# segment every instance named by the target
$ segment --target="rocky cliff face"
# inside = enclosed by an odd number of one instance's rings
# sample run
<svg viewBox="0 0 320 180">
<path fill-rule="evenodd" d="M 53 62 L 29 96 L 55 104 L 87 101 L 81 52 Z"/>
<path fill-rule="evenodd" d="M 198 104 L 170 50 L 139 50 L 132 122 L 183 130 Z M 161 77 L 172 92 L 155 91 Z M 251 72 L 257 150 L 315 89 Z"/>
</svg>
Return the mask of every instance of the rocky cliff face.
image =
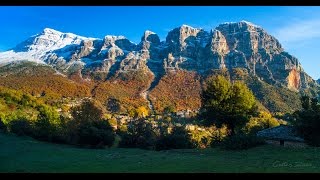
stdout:
<svg viewBox="0 0 320 180">
<path fill-rule="evenodd" d="M 163 76 L 168 73 L 183 70 L 190 71 L 194 71 L 201 75 L 205 75 L 214 69 L 225 70 L 232 74 L 234 68 L 238 68 L 245 69 L 249 75 L 269 84 L 287 88 L 293 91 L 303 91 L 311 87 L 313 88 L 319 86 L 303 69 L 297 58 L 284 51 L 284 49 L 276 38 L 270 35 L 262 28 L 249 22 L 242 21 L 233 23 L 225 23 L 221 24 L 209 32 L 199 28 L 194 28 L 187 25 L 183 25 L 172 30 L 168 34 L 165 41 L 161 42 L 159 36 L 155 33 L 148 30 L 143 33 L 139 44 L 133 43 L 123 36 L 115 36 L 107 35 L 102 39 L 81 37 L 71 33 L 63 33 L 47 28 L 40 34 L 32 37 L 15 47 L 11 51 L 0 53 L 0 64 L 10 63 L 10 61 L 23 60 L 30 60 L 51 65 L 60 72 L 66 74 L 81 71 L 85 78 L 96 78 L 95 74 L 100 74 L 99 79 L 105 80 L 123 73 L 128 73 L 139 71 L 152 75 L 154 81 L 151 85 L 153 89 Z"/>
</svg>

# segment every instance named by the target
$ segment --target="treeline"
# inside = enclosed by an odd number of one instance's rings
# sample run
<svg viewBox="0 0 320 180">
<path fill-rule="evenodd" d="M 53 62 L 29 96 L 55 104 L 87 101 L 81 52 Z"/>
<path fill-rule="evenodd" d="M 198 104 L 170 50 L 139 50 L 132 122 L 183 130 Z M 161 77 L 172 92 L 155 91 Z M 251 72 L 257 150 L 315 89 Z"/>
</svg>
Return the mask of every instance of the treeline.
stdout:
<svg viewBox="0 0 320 180">
<path fill-rule="evenodd" d="M 85 100 L 81 106 L 77 106 L 71 109 L 72 118 L 61 116 L 55 108 L 45 105 L 36 105 L 35 108 L 38 112 L 37 116 L 34 120 L 23 116 L 19 116 L 9 119 L 5 115 L 0 117 L 1 123 L 0 127 L 6 132 L 11 132 L 20 135 L 30 136 L 36 139 L 56 143 L 63 143 L 83 146 L 86 147 L 95 147 L 95 148 L 107 146 L 112 146 L 114 139 L 114 132 L 108 121 L 102 118 L 103 116 L 102 110 L 97 107 L 94 103 L 89 100 Z"/>
<path fill-rule="evenodd" d="M 22 91 L 26 93 L 29 93 L 35 96 L 40 96 L 43 94 L 47 94 L 50 99 L 54 100 L 58 99 L 62 97 L 86 97 L 91 96 L 89 87 L 85 85 L 74 82 L 64 77 L 57 75 L 49 74 L 51 75 L 35 76 L 16 76 L 0 77 L 0 86 L 4 86 L 13 89 Z"/>
<path fill-rule="evenodd" d="M 108 146 L 131 147 L 158 150 L 181 148 L 205 148 L 215 146 L 220 146 L 230 149 L 244 149 L 263 144 L 263 140 L 259 139 L 255 135 L 258 130 L 279 125 L 281 122 L 274 118 L 268 112 L 258 112 L 256 106 L 254 97 L 252 93 L 242 82 L 238 81 L 232 83 L 222 76 L 213 76 L 207 80 L 206 85 L 202 93 L 202 107 L 198 118 L 191 121 L 172 118 L 171 109 L 167 108 L 165 113 L 161 117 L 149 116 L 147 109 L 142 106 L 132 110 L 129 114 L 132 118 L 129 122 L 122 124 L 111 115 L 107 116 L 106 112 L 110 112 L 119 110 L 120 102 L 114 99 L 110 102 L 113 108 L 107 110 L 99 103 L 93 100 L 85 99 L 81 104 L 70 109 L 70 116 L 64 116 L 58 113 L 56 107 L 50 106 L 43 103 L 40 99 L 30 95 L 26 95 L 19 91 L 5 89 L 1 89 L 0 104 L 0 108 L 5 109 L 7 113 L 2 113 L 0 117 L 1 123 L 1 127 L 4 131 L 33 137 L 40 140 L 58 143 L 64 143 L 95 148 L 102 148 Z M 11 117 L 10 113 L 15 111 L 24 113 Z"/>
</svg>

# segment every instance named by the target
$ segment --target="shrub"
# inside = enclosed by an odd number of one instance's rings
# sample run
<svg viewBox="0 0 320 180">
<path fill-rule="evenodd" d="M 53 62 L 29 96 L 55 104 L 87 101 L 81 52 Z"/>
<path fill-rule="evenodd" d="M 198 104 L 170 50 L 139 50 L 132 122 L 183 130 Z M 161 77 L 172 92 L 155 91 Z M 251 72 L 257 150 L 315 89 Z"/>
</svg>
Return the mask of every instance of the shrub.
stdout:
<svg viewBox="0 0 320 180">
<path fill-rule="evenodd" d="M 60 124 L 60 120 L 59 116 L 55 110 L 47 107 L 45 106 L 39 108 L 40 113 L 38 115 L 37 119 L 34 124 L 34 130 L 33 134 L 35 138 L 51 142 L 53 138 L 56 134 L 58 134 L 57 130 L 57 126 Z"/>
<path fill-rule="evenodd" d="M 114 98 L 108 98 L 106 105 L 107 106 L 107 110 L 113 113 L 117 113 L 120 112 L 121 108 L 121 106 L 119 100 L 118 100 Z"/>
<path fill-rule="evenodd" d="M 128 129 L 127 125 L 123 124 L 121 124 L 119 128 L 118 130 L 117 128 L 117 131 L 120 135 L 121 133 L 125 133 L 129 130 Z"/>
<path fill-rule="evenodd" d="M 231 136 L 227 138 L 222 142 L 222 146 L 224 149 L 231 150 L 242 150 L 247 149 L 261 145 L 265 144 L 264 140 L 261 138 L 254 135 L 251 135 L 239 134 L 237 135 Z"/>
<path fill-rule="evenodd" d="M 193 147 L 198 148 L 206 148 L 214 145 L 215 144 L 219 143 L 228 136 L 229 132 L 226 126 L 225 125 L 220 128 L 215 127 L 217 126 L 203 127 L 197 126 L 195 125 L 193 130 L 190 130 L 191 137 L 191 141 L 193 145 Z"/>
<path fill-rule="evenodd" d="M 6 129 L 6 127 L 4 123 L 0 117 L 0 130 L 2 130 Z"/>
<path fill-rule="evenodd" d="M 153 128 L 151 123 L 143 120 L 141 119 L 137 119 L 139 120 L 134 121 L 129 124 L 127 128 L 127 132 L 125 132 L 121 133 L 121 140 L 119 144 L 120 147 L 136 148 L 149 149 L 154 149 L 155 143 L 157 139 L 158 135 L 158 133 L 155 128 Z"/>
<path fill-rule="evenodd" d="M 53 133 L 51 137 L 51 141 L 55 143 L 69 143 L 69 138 L 70 140 L 69 134 L 69 130 L 67 124 L 70 120 L 70 118 L 62 116 L 60 116 L 60 123 L 54 127 L 54 129 Z"/>
<path fill-rule="evenodd" d="M 164 119 L 166 122 L 171 122 L 172 120 L 173 119 L 169 116 L 165 116 Z"/>
<path fill-rule="evenodd" d="M 70 142 L 76 144 L 83 146 L 89 146 L 95 148 L 101 148 L 105 146 L 112 146 L 115 138 L 115 134 L 108 120 L 103 120 L 102 117 L 103 114 L 101 109 L 92 101 L 86 99 L 80 106 L 73 108 L 71 112 L 73 119 L 68 123 L 68 127 L 70 136 Z"/>
<path fill-rule="evenodd" d="M 158 140 L 156 141 L 155 150 L 158 151 L 162 150 L 175 149 L 176 145 L 175 140 L 172 136 L 168 135 L 169 136 L 162 135 L 164 136 L 160 136 Z"/>
<path fill-rule="evenodd" d="M 10 131 L 13 133 L 17 134 L 19 136 L 24 136 L 31 135 L 32 133 L 32 127 L 30 122 L 26 119 L 22 119 L 24 118 L 16 120 L 10 122 L 9 125 Z"/>
<path fill-rule="evenodd" d="M 266 112 L 260 112 L 258 117 L 254 117 L 250 118 L 249 122 L 246 125 L 243 130 L 247 133 L 255 134 L 257 132 L 263 129 L 279 126 L 280 125 L 279 121 L 275 118 L 272 117 L 272 115 Z M 284 123 L 283 121 L 282 123 Z"/>
<path fill-rule="evenodd" d="M 213 125 L 210 129 L 209 127 L 209 130 L 211 133 L 214 139 L 212 142 L 213 143 L 217 143 L 215 142 L 219 143 L 223 141 L 230 133 L 230 131 L 227 127 L 226 125 L 222 125 L 222 127 L 218 128 L 217 128 L 214 126 Z"/>
<path fill-rule="evenodd" d="M 170 106 L 165 107 L 163 111 L 164 111 L 165 114 L 169 114 L 174 113 L 176 112 L 175 107 L 172 105 L 168 105 Z"/>
<path fill-rule="evenodd" d="M 81 123 L 82 121 L 87 122 L 89 122 L 98 121 L 102 119 L 103 112 L 102 111 L 94 102 L 89 100 L 84 100 L 81 105 L 73 108 L 72 107 L 71 114 L 73 118 L 77 123 Z"/>
<path fill-rule="evenodd" d="M 205 129 L 199 128 L 197 128 L 193 131 L 191 131 L 191 141 L 193 145 L 193 147 L 198 148 L 205 148 L 210 146 L 213 140 L 213 137 L 211 133 Z"/>
<path fill-rule="evenodd" d="M 185 149 L 192 148 L 191 137 L 188 131 L 183 127 L 182 126 L 178 127 L 177 126 L 173 128 L 171 134 L 165 135 L 161 135 L 157 141 L 155 147 L 156 150 L 178 149 Z"/>
<path fill-rule="evenodd" d="M 138 118 L 143 118 L 149 115 L 149 112 L 147 108 L 143 106 L 140 106 L 140 107 L 136 109 L 136 113 Z"/>
<path fill-rule="evenodd" d="M 117 123 L 118 125 L 117 120 L 117 119 L 113 117 L 113 118 L 108 119 L 109 124 L 113 127 L 116 127 L 117 129 Z"/>
<path fill-rule="evenodd" d="M 93 123 L 84 124 L 79 127 L 78 133 L 79 139 L 78 144 L 83 145 L 88 145 L 92 147 L 101 148 L 105 146 L 111 147 L 115 139 L 115 135 L 113 131 L 112 132 L 112 128 L 107 121 L 98 121 Z"/>
</svg>

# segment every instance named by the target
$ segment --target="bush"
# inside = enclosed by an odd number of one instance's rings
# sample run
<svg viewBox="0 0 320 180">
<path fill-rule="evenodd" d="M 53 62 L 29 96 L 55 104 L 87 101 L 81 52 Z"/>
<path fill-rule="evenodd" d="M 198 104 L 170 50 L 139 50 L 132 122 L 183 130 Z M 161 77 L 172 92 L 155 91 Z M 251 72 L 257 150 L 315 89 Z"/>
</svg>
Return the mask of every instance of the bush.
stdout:
<svg viewBox="0 0 320 180">
<path fill-rule="evenodd" d="M 160 136 L 158 140 L 156 141 L 155 150 L 158 151 L 162 150 L 175 149 L 176 147 L 176 142 L 175 144 L 176 140 L 173 137 L 168 135 L 169 136 L 162 135 L 164 136 Z"/>
<path fill-rule="evenodd" d="M 51 140 L 52 142 L 57 143 L 69 143 L 69 139 L 70 139 L 69 133 L 70 129 L 69 130 L 67 124 L 70 120 L 70 118 L 62 116 L 60 116 L 60 122 L 59 124 L 54 126 L 54 130 L 52 131 Z"/>
<path fill-rule="evenodd" d="M 0 130 L 2 130 L 6 129 L 6 127 L 1 118 L 0 119 Z"/>
<path fill-rule="evenodd" d="M 135 148 L 150 149 L 154 149 L 155 147 L 155 143 L 158 137 L 158 132 L 153 128 L 151 123 L 140 119 L 130 123 L 127 128 L 127 131 L 120 134 L 121 136 L 121 140 L 119 144 L 120 147 Z"/>
<path fill-rule="evenodd" d="M 118 135 L 119 134 L 125 133 L 129 130 L 128 129 L 127 125 L 123 124 L 122 123 L 118 129 L 117 130 Z"/>
<path fill-rule="evenodd" d="M 51 123 L 49 118 L 46 113 L 42 112 L 39 113 L 37 121 L 33 124 L 35 125 L 33 134 L 36 139 L 47 141 L 51 142 L 53 136 L 56 132 L 55 133 L 56 129 L 55 126 Z"/>
<path fill-rule="evenodd" d="M 9 124 L 10 131 L 13 133 L 17 134 L 19 136 L 24 136 L 31 135 L 33 131 L 32 132 L 32 127 L 30 122 L 26 119 L 20 119 L 12 121 Z"/>
<path fill-rule="evenodd" d="M 238 134 L 238 135 L 228 137 L 222 142 L 222 146 L 224 149 L 231 150 L 242 150 L 247 149 L 261 145 L 265 144 L 265 143 L 263 139 L 253 135 Z"/>
<path fill-rule="evenodd" d="M 89 145 L 90 147 L 103 148 L 104 146 L 108 146 L 108 147 L 112 146 L 113 143 L 115 139 L 115 135 L 113 131 L 112 132 L 112 127 L 109 125 L 107 121 L 100 121 L 92 123 L 84 124 L 79 127 L 78 133 L 79 139 L 78 144 L 83 145 Z"/>
<path fill-rule="evenodd" d="M 188 128 L 190 129 L 191 138 L 191 142 L 192 142 L 194 148 L 206 148 L 214 145 L 219 143 L 228 136 L 229 132 L 226 126 L 224 125 L 220 128 L 215 127 L 217 126 L 203 127 L 195 125 L 194 125 L 192 129 Z"/>
<path fill-rule="evenodd" d="M 260 112 L 258 116 L 259 117 L 254 117 L 250 118 L 249 122 L 246 125 L 243 130 L 247 133 L 255 134 L 259 131 L 265 129 L 275 127 L 280 125 L 280 121 L 275 118 L 273 118 L 271 114 L 266 112 Z M 283 120 L 282 123 L 285 123 Z"/>
<path fill-rule="evenodd" d="M 191 131 L 191 139 L 193 146 L 193 147 L 198 148 L 205 148 L 210 146 L 213 140 L 214 140 L 212 135 L 207 129 L 201 128 L 197 128 L 193 131 Z"/>
<path fill-rule="evenodd" d="M 165 135 L 160 136 L 158 140 L 156 142 L 155 149 L 159 151 L 159 150 L 178 149 L 188 149 L 193 147 L 192 143 L 191 142 L 191 137 L 189 133 L 185 128 L 181 126 L 182 127 L 174 127 L 172 130 L 171 134 Z"/>
<path fill-rule="evenodd" d="M 165 107 L 163 111 L 166 115 L 167 114 L 175 113 L 176 111 L 175 107 L 172 105 L 168 105 L 170 106 Z"/>
<path fill-rule="evenodd" d="M 118 125 L 117 120 L 117 119 L 113 117 L 111 118 L 108 119 L 109 124 L 113 127 L 116 127 L 117 129 L 117 123 Z"/>
<path fill-rule="evenodd" d="M 103 114 L 102 111 L 94 102 L 89 100 L 85 100 L 80 106 L 73 108 L 71 112 L 73 120 L 69 121 L 68 126 L 70 137 L 69 143 L 77 144 L 83 146 L 87 146 L 95 148 L 101 148 L 105 146 L 112 146 L 115 138 L 115 134 L 108 120 L 101 119 Z"/>
</svg>

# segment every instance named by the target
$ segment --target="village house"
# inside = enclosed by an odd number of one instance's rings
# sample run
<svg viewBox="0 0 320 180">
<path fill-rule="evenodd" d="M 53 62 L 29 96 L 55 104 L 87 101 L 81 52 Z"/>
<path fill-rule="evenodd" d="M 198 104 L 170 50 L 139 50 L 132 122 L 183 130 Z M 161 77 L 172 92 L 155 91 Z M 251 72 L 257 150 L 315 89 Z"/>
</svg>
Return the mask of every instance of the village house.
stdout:
<svg viewBox="0 0 320 180">
<path fill-rule="evenodd" d="M 293 126 L 284 125 L 280 125 L 280 126 L 275 127 L 262 130 L 257 133 L 257 136 L 265 138 L 267 143 L 270 144 L 274 144 L 284 146 L 304 147 L 306 146 L 304 139 L 298 136 Z"/>
</svg>

